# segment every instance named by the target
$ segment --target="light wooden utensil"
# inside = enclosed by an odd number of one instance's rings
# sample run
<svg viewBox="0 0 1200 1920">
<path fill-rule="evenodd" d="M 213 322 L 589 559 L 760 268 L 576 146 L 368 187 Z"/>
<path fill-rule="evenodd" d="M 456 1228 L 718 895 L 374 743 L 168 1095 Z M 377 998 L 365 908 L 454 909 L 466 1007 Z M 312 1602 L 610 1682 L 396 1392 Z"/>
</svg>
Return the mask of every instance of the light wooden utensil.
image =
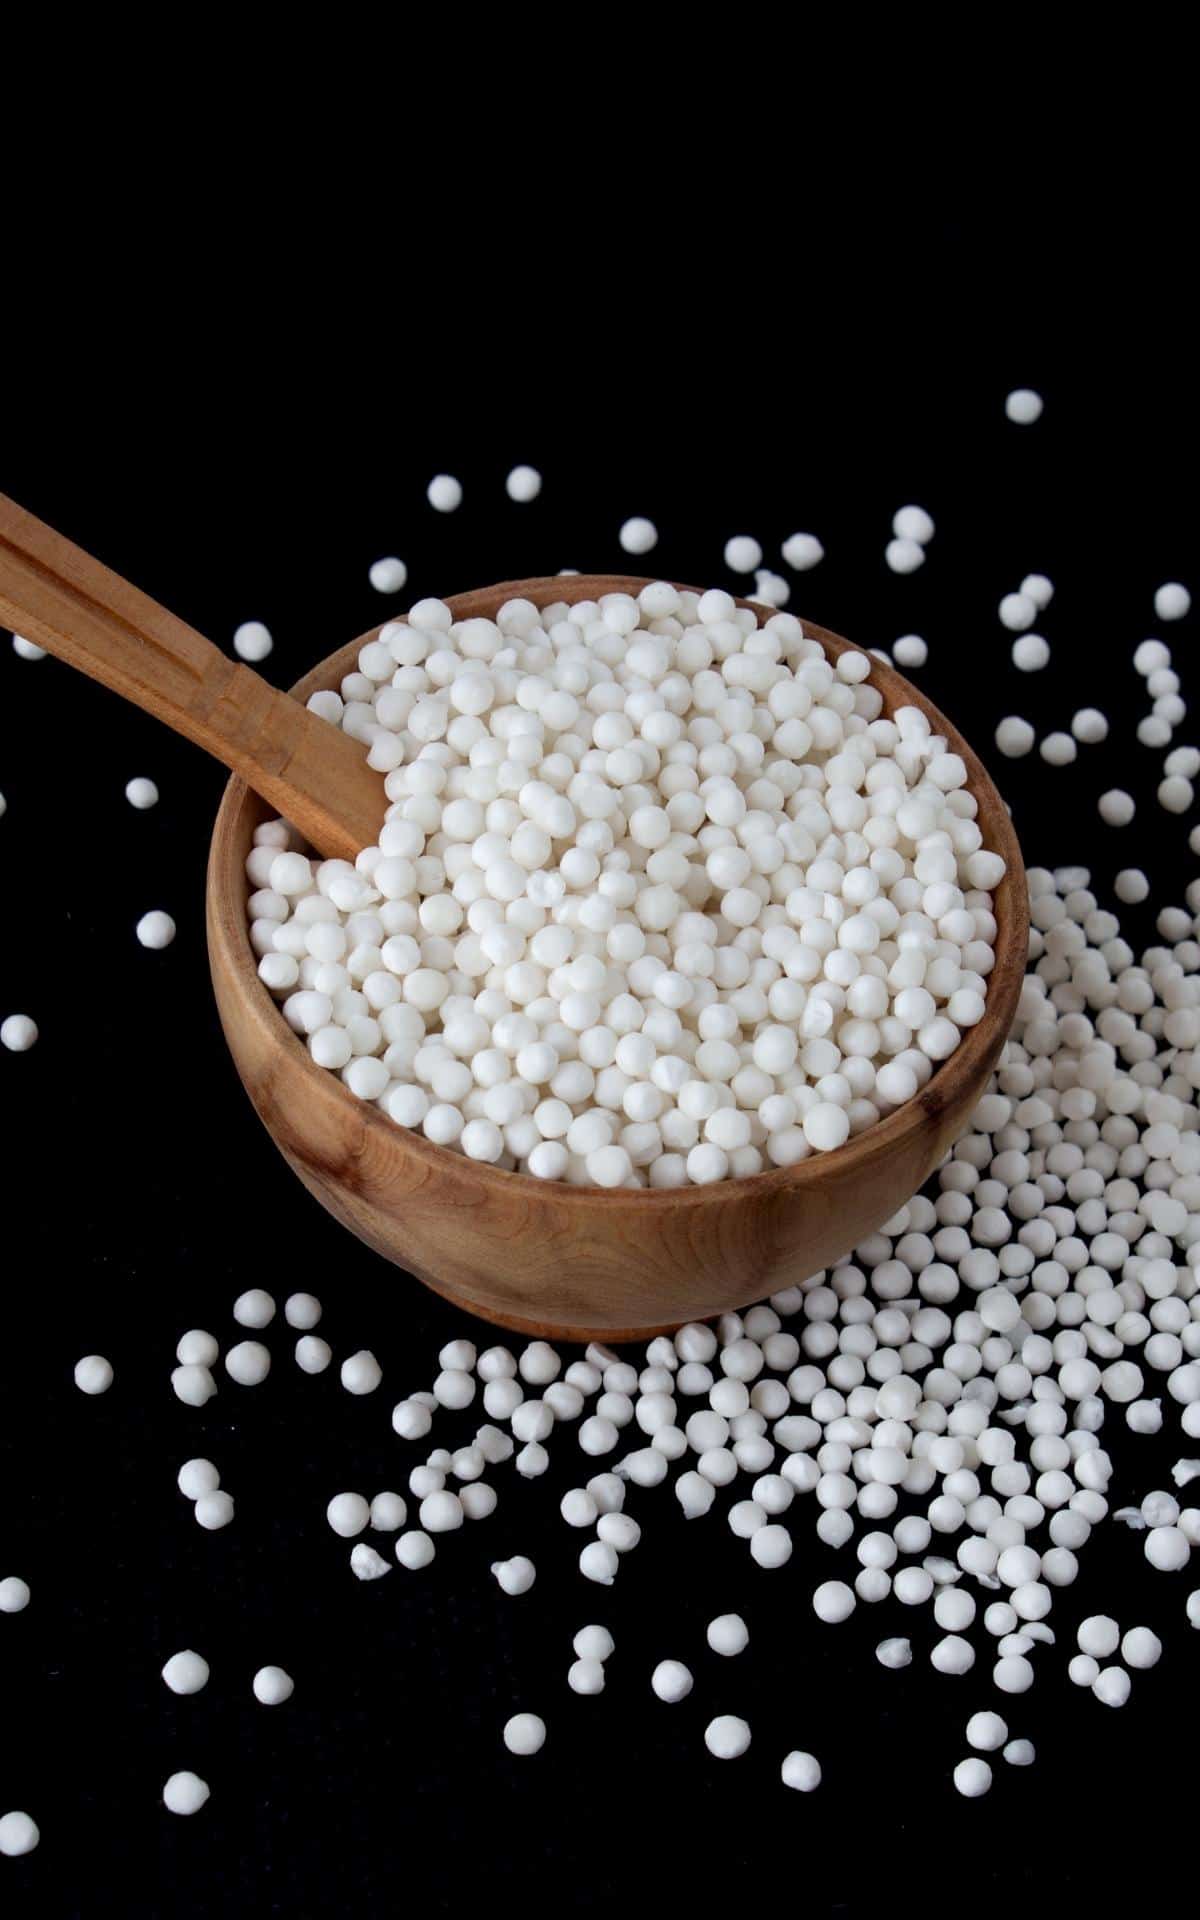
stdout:
<svg viewBox="0 0 1200 1920">
<path fill-rule="evenodd" d="M 301 702 L 274 688 L 247 666 L 225 655 L 192 628 L 9 499 L 0 494 L 0 622 L 99 681 L 211 753 L 297 825 L 311 843 L 326 856 L 350 859 L 377 838 L 386 806 L 382 776 L 368 766 L 360 743 L 309 713 Z"/>
<path fill-rule="evenodd" d="M 977 757 L 935 707 L 895 671 L 870 658 L 870 679 L 883 696 L 885 714 L 915 704 L 965 762 L 985 845 L 1003 855 L 1008 870 L 995 895 L 997 935 L 984 1017 L 914 1099 L 837 1151 L 756 1176 L 679 1190 L 608 1191 L 549 1182 L 475 1163 L 396 1125 L 313 1062 L 259 980 L 247 930 L 245 858 L 267 809 L 239 778 L 230 782 L 217 819 L 208 869 L 208 934 L 213 983 L 228 1044 L 251 1099 L 275 1142 L 311 1193 L 369 1246 L 471 1312 L 522 1332 L 572 1339 L 628 1340 L 737 1308 L 808 1277 L 855 1246 L 907 1202 L 967 1126 L 1009 1031 L 1023 980 L 1028 930 L 1026 884 L 1019 845 L 1006 809 Z M 505 599 L 520 596 L 542 606 L 642 588 L 644 579 L 562 576 L 506 583 L 448 601 L 456 619 L 494 615 Z M 370 633 L 330 656 L 292 689 L 298 701 L 341 682 Z M 850 643 L 805 623 L 832 660 Z"/>
</svg>

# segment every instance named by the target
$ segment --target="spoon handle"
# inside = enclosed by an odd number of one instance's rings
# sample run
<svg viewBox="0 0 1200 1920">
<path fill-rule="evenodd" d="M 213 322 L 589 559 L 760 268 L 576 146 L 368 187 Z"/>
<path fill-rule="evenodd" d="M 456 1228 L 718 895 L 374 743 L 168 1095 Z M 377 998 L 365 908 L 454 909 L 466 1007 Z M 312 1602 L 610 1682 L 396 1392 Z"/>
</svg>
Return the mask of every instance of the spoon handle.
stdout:
<svg viewBox="0 0 1200 1920">
<path fill-rule="evenodd" d="M 377 839 L 386 804 L 382 776 L 368 766 L 362 744 L 315 715 L 245 665 L 227 657 L 192 628 L 9 499 L 0 494 L 0 621 L 127 699 L 221 760 L 296 826 L 323 856 L 350 859 Z"/>
</svg>

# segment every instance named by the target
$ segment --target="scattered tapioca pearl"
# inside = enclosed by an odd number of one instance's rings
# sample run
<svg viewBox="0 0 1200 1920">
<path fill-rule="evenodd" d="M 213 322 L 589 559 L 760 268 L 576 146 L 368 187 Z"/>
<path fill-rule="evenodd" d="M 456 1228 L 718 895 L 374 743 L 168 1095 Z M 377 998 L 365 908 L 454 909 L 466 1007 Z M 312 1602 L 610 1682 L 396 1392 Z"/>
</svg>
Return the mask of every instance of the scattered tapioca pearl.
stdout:
<svg viewBox="0 0 1200 1920">
<path fill-rule="evenodd" d="M 401 1495 L 391 1491 L 384 1491 L 374 1496 L 370 1504 L 370 1525 L 377 1532 L 395 1532 L 404 1527 L 407 1516 L 407 1504 Z"/>
<path fill-rule="evenodd" d="M 593 1624 L 581 1628 L 573 1637 L 573 1649 L 578 1659 L 603 1663 L 611 1657 L 615 1644 L 609 1630 L 601 1625 Z"/>
<path fill-rule="evenodd" d="M 1172 1527 L 1177 1523 L 1180 1517 L 1179 1503 L 1172 1494 L 1165 1490 L 1154 1490 L 1145 1496 L 1141 1504 L 1142 1517 L 1148 1527 Z"/>
<path fill-rule="evenodd" d="M 176 1397 L 187 1406 L 202 1407 L 218 1390 L 215 1381 L 207 1366 L 196 1364 L 185 1364 L 176 1367 L 171 1374 L 171 1384 Z"/>
<path fill-rule="evenodd" d="M 1020 632 L 1032 627 L 1038 611 L 1037 605 L 1031 597 L 1019 592 L 1010 592 L 1002 597 L 998 609 L 998 615 L 1002 625 L 1014 632 Z"/>
<path fill-rule="evenodd" d="M 145 777 L 135 777 L 128 782 L 124 790 L 128 803 L 137 810 L 146 810 L 155 806 L 159 799 L 159 792 L 155 782 Z"/>
<path fill-rule="evenodd" d="M 706 1630 L 707 1642 L 712 1651 L 727 1657 L 736 1656 L 745 1650 L 749 1640 L 748 1628 L 740 1615 L 726 1613 L 711 1620 Z"/>
<path fill-rule="evenodd" d="M 412 1440 L 424 1438 L 429 1432 L 432 1424 L 432 1411 L 422 1400 L 412 1397 L 395 1405 L 392 1414 L 392 1430 L 403 1439 Z M 519 1399 L 515 1399 L 511 1405 L 519 1404 Z M 488 1406 L 489 1413 L 494 1410 Z M 508 1412 L 513 1411 L 510 1405 Z"/>
<path fill-rule="evenodd" d="M 343 1538 L 351 1538 L 365 1531 L 370 1521 L 370 1507 L 366 1499 L 358 1493 L 345 1492 L 333 1497 L 328 1504 L 325 1517 L 333 1531 Z"/>
<path fill-rule="evenodd" d="M 347 1358 L 342 1364 L 340 1371 L 341 1384 L 346 1391 L 355 1395 L 364 1395 L 374 1392 L 382 1381 L 382 1370 L 373 1353 L 367 1350 L 361 1350 Z"/>
<path fill-rule="evenodd" d="M 1111 1707 L 1120 1707 L 1127 1703 L 1131 1689 L 1130 1675 L 1120 1666 L 1110 1666 L 1100 1670 L 1092 1684 L 1092 1692 L 1101 1703 Z"/>
<path fill-rule="evenodd" d="M 992 1783 L 992 1770 L 988 1763 L 978 1758 L 969 1758 L 962 1761 L 954 1768 L 953 1779 L 956 1790 L 962 1795 L 969 1798 L 981 1797 L 989 1791 Z"/>
<path fill-rule="evenodd" d="M 1126 1421 L 1131 1431 L 1141 1434 L 1151 1434 L 1161 1431 L 1163 1424 L 1162 1401 L 1158 1399 L 1153 1401 L 1147 1400 L 1133 1402 L 1126 1408 Z M 1121 1509 L 1112 1516 L 1119 1520 L 1124 1516 Z M 1125 1510 L 1125 1514 L 1136 1513 L 1140 1522 L 1141 1516 L 1137 1510 Z"/>
<path fill-rule="evenodd" d="M 39 1031 L 37 1025 L 30 1016 L 22 1014 L 15 1014 L 7 1016 L 0 1025 L 0 1043 L 8 1050 L 14 1052 L 23 1052 L 32 1048 L 38 1039 Z"/>
<path fill-rule="evenodd" d="M 383 1577 L 392 1570 L 389 1562 L 367 1543 L 359 1542 L 352 1549 L 350 1559 L 351 1570 L 359 1581 L 373 1581 Z"/>
<path fill-rule="evenodd" d="M 1036 607 L 1041 610 L 1048 606 L 1053 597 L 1054 590 L 1053 584 L 1046 575 L 1032 572 L 1021 580 L 1019 591 L 1033 601 Z"/>
<path fill-rule="evenodd" d="M 1033 389 L 1016 389 L 1009 392 L 1005 401 L 1005 414 L 1010 421 L 1016 424 L 1027 425 L 1036 422 L 1042 413 L 1044 404 L 1042 397 Z"/>
<path fill-rule="evenodd" d="M 812 1754 L 801 1750 L 793 1750 L 784 1759 L 781 1769 L 782 1783 L 790 1789 L 803 1792 L 811 1792 L 821 1784 L 822 1775 L 820 1764 Z"/>
<path fill-rule="evenodd" d="M 951 1674 L 956 1678 L 962 1678 L 962 1674 L 969 1674 L 975 1664 L 975 1650 L 969 1640 L 964 1640 L 961 1634 L 943 1634 L 943 1638 L 929 1652 L 929 1664 L 940 1674 Z"/>
<path fill-rule="evenodd" d="M 898 574 L 910 574 L 924 564 L 925 556 L 924 548 L 913 539 L 894 538 L 887 543 L 885 550 L 885 560 L 889 569 Z"/>
<path fill-rule="evenodd" d="M 429 1493 L 421 1502 L 419 1516 L 422 1529 L 431 1534 L 456 1531 L 463 1525 L 464 1513 L 460 1497 L 450 1490 L 440 1490 Z"/>
<path fill-rule="evenodd" d="M 890 1670 L 902 1670 L 912 1664 L 912 1648 L 910 1639 L 899 1637 L 893 1637 L 882 1641 L 876 1646 L 876 1659 L 881 1665 Z"/>
<path fill-rule="evenodd" d="M 1136 1670 L 1149 1670 L 1157 1664 L 1162 1655 L 1162 1641 L 1149 1628 L 1137 1627 L 1126 1632 L 1121 1641 L 1121 1657 L 1127 1667 Z"/>
<path fill-rule="evenodd" d="M 731 537 L 725 544 L 724 555 L 725 564 L 732 571 L 742 574 L 752 573 L 760 566 L 763 558 L 762 547 L 758 541 L 747 535 Z"/>
<path fill-rule="evenodd" d="M 1059 731 L 1045 736 L 1039 746 L 1040 755 L 1049 765 L 1057 767 L 1065 766 L 1074 762 L 1077 756 L 1076 740 L 1069 734 Z"/>
<path fill-rule="evenodd" d="M 995 743 L 1001 754 L 1008 758 L 1021 758 L 1031 753 L 1037 736 L 1031 724 L 1019 716 L 1009 716 L 1002 719 L 995 732 Z"/>
<path fill-rule="evenodd" d="M 1145 1536 L 1144 1551 L 1145 1557 L 1151 1566 L 1161 1572 L 1179 1572 L 1187 1566 L 1190 1558 L 1190 1541 L 1181 1528 L 1173 1525 L 1151 1526 Z"/>
<path fill-rule="evenodd" d="M 233 1309 L 233 1317 L 238 1324 L 252 1329 L 262 1329 L 269 1325 L 275 1315 L 276 1307 L 273 1297 L 263 1289 L 257 1288 L 243 1293 L 236 1299 Z"/>
<path fill-rule="evenodd" d="M 494 1512 L 498 1503 L 498 1497 L 494 1489 L 481 1481 L 475 1481 L 463 1487 L 459 1496 L 460 1502 L 464 1515 L 468 1520 L 475 1521 L 487 1518 Z"/>
<path fill-rule="evenodd" d="M 925 545 L 934 537 L 935 528 L 932 518 L 922 507 L 909 505 L 897 510 L 892 523 L 894 535 L 899 539 Z"/>
<path fill-rule="evenodd" d="M 1118 828 L 1128 825 L 1132 820 L 1136 811 L 1135 801 L 1128 793 L 1120 789 L 1110 789 L 1103 794 L 1098 803 L 1098 812 L 1107 825 Z"/>
<path fill-rule="evenodd" d="M 273 640 L 269 630 L 262 622 L 250 621 L 237 626 L 233 638 L 234 649 L 238 657 L 248 662 L 255 663 L 267 658 L 273 648 Z"/>
<path fill-rule="evenodd" d="M 207 1783 L 192 1771 L 182 1770 L 172 1774 L 165 1783 L 163 1791 L 163 1803 L 167 1810 L 180 1816 L 190 1816 L 201 1810 L 210 1798 L 210 1789 Z"/>
<path fill-rule="evenodd" d="M 522 1379 L 531 1385 L 544 1386 L 555 1380 L 561 1371 L 562 1361 L 555 1349 L 546 1342 L 534 1341 L 524 1348 L 518 1360 L 518 1371 Z"/>
<path fill-rule="evenodd" d="M 176 1358 L 181 1365 L 211 1368 L 219 1358 L 219 1345 L 213 1334 L 201 1329 L 190 1329 L 181 1336 L 176 1348 Z"/>
<path fill-rule="evenodd" d="M 411 1571 L 421 1570 L 431 1564 L 435 1556 L 434 1544 L 427 1534 L 417 1529 L 411 1529 L 399 1535 L 395 1547 L 395 1555 L 399 1564 Z"/>
<path fill-rule="evenodd" d="M 1157 796 L 1160 806 L 1168 812 L 1179 814 L 1187 811 L 1194 802 L 1194 789 L 1190 780 L 1180 775 L 1171 775 L 1164 779 L 1158 787 Z"/>
<path fill-rule="evenodd" d="M 245 1386 L 255 1386 L 265 1380 L 270 1370 L 271 1358 L 269 1351 L 263 1344 L 255 1341 L 242 1341 L 226 1351 L 224 1362 L 226 1371 L 235 1383 Z"/>
<path fill-rule="evenodd" d="M 1192 1628 L 1200 1628 L 1200 1588 L 1189 1595 L 1186 1604 L 1186 1616 Z"/>
<path fill-rule="evenodd" d="M 76 1387 L 86 1395 L 98 1395 L 106 1392 L 111 1386 L 114 1377 L 111 1363 L 101 1355 L 86 1355 L 76 1363 L 73 1376 Z"/>
<path fill-rule="evenodd" d="M 833 1580 L 821 1584 L 813 1594 L 813 1609 L 819 1619 L 828 1624 L 839 1624 L 848 1619 L 855 1609 L 856 1597 L 852 1588 L 840 1581 Z"/>
<path fill-rule="evenodd" d="M 492 1561 L 492 1577 L 502 1594 L 527 1594 L 539 1574 L 531 1559 L 526 1559 L 523 1553 L 516 1553 L 515 1557 L 506 1561 Z"/>
<path fill-rule="evenodd" d="M 39 1843 L 40 1835 L 37 1825 L 29 1815 L 21 1811 L 11 1811 L 0 1817 L 0 1853 L 6 1857 L 20 1857 L 33 1851 Z"/>
<path fill-rule="evenodd" d="M 1018 1694 L 1029 1690 L 1034 1680 L 1034 1670 L 1029 1661 L 1022 1654 L 1001 1656 L 993 1668 L 993 1682 L 1001 1691 L 1011 1694 Z"/>
<path fill-rule="evenodd" d="M 721 1715 L 711 1720 L 705 1730 L 704 1739 L 707 1750 L 714 1757 L 724 1760 L 740 1757 L 747 1752 L 751 1743 L 751 1729 L 745 1720 L 733 1715 Z"/>
<path fill-rule="evenodd" d="M 389 595 L 401 591 L 407 583 L 408 571 L 406 564 L 397 556 L 387 556 L 372 563 L 368 571 L 369 583 L 376 592 Z"/>
<path fill-rule="evenodd" d="M 604 1586 L 611 1586 L 616 1578 L 620 1562 L 616 1550 L 605 1542 L 596 1540 L 583 1547 L 578 1562 L 580 1573 L 587 1579 Z"/>
<path fill-rule="evenodd" d="M 1127 904 L 1139 904 L 1147 898 L 1150 890 L 1148 878 L 1140 869 L 1123 869 L 1116 876 L 1114 882 L 1114 891 L 1118 899 Z"/>
<path fill-rule="evenodd" d="M 220 1530 L 231 1523 L 235 1514 L 234 1502 L 231 1496 L 223 1490 L 205 1492 L 197 1498 L 194 1508 L 195 1519 L 202 1528 L 209 1531 Z"/>
<path fill-rule="evenodd" d="M 210 1675 L 209 1665 L 203 1657 L 191 1650 L 185 1650 L 171 1656 L 162 1668 L 162 1677 L 169 1690 L 178 1695 L 190 1695 L 199 1692 L 207 1685 Z"/>
<path fill-rule="evenodd" d="M 692 1673 L 683 1663 L 673 1660 L 664 1660 L 657 1665 L 651 1677 L 651 1688 L 657 1698 L 666 1704 L 677 1704 L 691 1693 L 694 1683 Z"/>
<path fill-rule="evenodd" d="M 784 1526 L 768 1524 L 756 1529 L 750 1540 L 750 1553 L 756 1564 L 765 1569 L 776 1569 L 786 1564 L 792 1553 L 792 1543 L 790 1535 Z"/>
<path fill-rule="evenodd" d="M 42 660 L 47 656 L 47 650 L 40 647 L 22 636 L 14 634 L 12 638 L 13 651 L 21 658 L 30 661 Z"/>
<path fill-rule="evenodd" d="M 1190 609 L 1191 601 L 1190 593 L 1185 586 L 1177 582 L 1169 582 L 1159 587 L 1154 594 L 1154 608 L 1156 616 L 1163 621 L 1172 621 L 1184 618 Z"/>
<path fill-rule="evenodd" d="M 527 1757 L 538 1753 L 544 1745 L 546 1737 L 546 1725 L 539 1716 L 527 1712 L 514 1715 L 506 1723 L 503 1730 L 504 1743 L 509 1752 L 516 1756 Z"/>
<path fill-rule="evenodd" d="M 205 1495 L 216 1491 L 220 1485 L 220 1473 L 212 1462 L 202 1458 L 196 1458 L 183 1463 L 177 1476 L 177 1483 L 180 1493 L 193 1502 Z"/>
<path fill-rule="evenodd" d="M 772 570 L 759 568 L 756 572 L 754 599 L 777 610 L 785 607 L 790 600 L 791 588 L 787 580 Z"/>
<path fill-rule="evenodd" d="M 0 793 L 0 818 L 3 818 L 7 810 L 7 802 L 3 793 Z"/>
<path fill-rule="evenodd" d="M 273 1706 L 285 1703 L 294 1693 L 294 1680 L 281 1666 L 263 1666 L 255 1673 L 252 1683 L 252 1689 L 255 1697 L 262 1705 Z"/>
<path fill-rule="evenodd" d="M 147 949 L 162 950 L 169 946 L 176 937 L 176 926 L 172 917 L 163 910 L 153 910 L 140 917 L 135 929 L 138 942 Z"/>
<path fill-rule="evenodd" d="M 291 1327 L 298 1330 L 310 1330 L 318 1324 L 322 1316 L 322 1304 L 314 1295 L 306 1293 L 297 1293 L 289 1296 L 285 1302 L 284 1315 L 286 1323 Z"/>
<path fill-rule="evenodd" d="M 1042 636 L 1034 633 L 1024 633 L 1012 644 L 1011 653 L 1013 663 L 1020 672 L 1040 672 L 1048 665 L 1050 657 L 1050 647 Z"/>
<path fill-rule="evenodd" d="M 897 665 L 907 669 L 919 669 L 927 663 L 928 649 L 926 642 L 919 636 L 910 634 L 899 637 L 893 645 L 892 654 Z"/>
<path fill-rule="evenodd" d="M 824 557 L 824 548 L 819 539 L 810 533 L 795 533 L 784 542 L 781 551 L 785 563 L 795 571 L 807 571 L 816 566 Z"/>
<path fill-rule="evenodd" d="M 299 1368 L 307 1374 L 314 1375 L 321 1373 L 328 1369 L 332 1360 L 332 1349 L 324 1339 L 313 1335 L 306 1335 L 296 1342 L 294 1358 Z"/>
<path fill-rule="evenodd" d="M 1161 640 L 1150 638 L 1140 642 L 1133 654 L 1133 664 L 1136 672 L 1148 680 L 1150 676 L 1160 671 L 1169 669 L 1171 662 L 1171 651 Z"/>
<path fill-rule="evenodd" d="M 648 518 L 635 516 L 625 521 L 619 531 L 619 544 L 625 552 L 634 555 L 643 555 L 649 552 L 658 544 L 658 532 L 656 526 Z"/>
<path fill-rule="evenodd" d="M 1076 740 L 1083 744 L 1098 744 L 1106 739 L 1109 731 L 1109 723 L 1106 716 L 1100 710 L 1093 708 L 1082 708 L 1076 712 L 1071 723 L 1071 731 Z"/>
<path fill-rule="evenodd" d="M 0 1581 L 0 1612 L 12 1614 L 22 1611 L 28 1606 L 30 1599 L 30 1588 L 24 1580 L 16 1576 L 8 1576 Z"/>
<path fill-rule="evenodd" d="M 1002 1717 L 993 1712 L 985 1711 L 974 1714 L 967 1723 L 966 1736 L 969 1745 L 980 1752 L 996 1751 L 1003 1747 L 1008 1738 L 1008 1728 Z"/>
<path fill-rule="evenodd" d="M 542 486 L 542 476 L 538 470 L 528 465 L 519 465 L 510 470 L 505 483 L 508 496 L 515 502 L 525 504 L 532 502 L 540 493 Z"/>
<path fill-rule="evenodd" d="M 427 498 L 431 506 L 437 511 L 443 513 L 453 512 L 460 506 L 463 495 L 462 485 L 456 477 L 446 474 L 439 474 L 432 479 L 427 489 Z"/>
<path fill-rule="evenodd" d="M 578 1659 L 569 1668 L 567 1677 L 568 1685 L 574 1693 L 585 1696 L 593 1696 L 603 1692 L 605 1684 L 605 1675 L 603 1665 L 594 1659 Z"/>
</svg>

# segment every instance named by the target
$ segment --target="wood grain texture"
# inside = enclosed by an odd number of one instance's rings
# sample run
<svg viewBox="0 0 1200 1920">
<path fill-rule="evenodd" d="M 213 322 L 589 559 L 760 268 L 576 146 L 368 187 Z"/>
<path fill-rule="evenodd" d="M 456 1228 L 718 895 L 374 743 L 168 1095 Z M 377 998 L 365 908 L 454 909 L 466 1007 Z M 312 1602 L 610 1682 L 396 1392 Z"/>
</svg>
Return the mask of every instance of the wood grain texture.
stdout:
<svg viewBox="0 0 1200 1920">
<path fill-rule="evenodd" d="M 241 662 L 226 656 L 191 627 L 6 497 L 0 494 L 0 621 L 127 699 L 221 760 L 296 824 L 324 855 L 352 859 L 361 847 L 376 840 L 386 805 L 382 776 L 368 767 L 360 744 L 334 730 Z"/>
<path fill-rule="evenodd" d="M 744 1306 L 826 1267 L 879 1227 L 921 1185 L 968 1123 L 1011 1025 L 1024 974 L 1028 929 L 1026 886 L 1020 850 L 1007 811 L 974 753 L 930 702 L 893 670 L 872 658 L 870 676 L 889 714 L 902 704 L 916 704 L 966 763 L 986 846 L 1003 854 L 1009 869 L 995 895 L 998 932 L 985 1016 L 913 1100 L 836 1152 L 747 1178 L 675 1191 L 610 1191 L 571 1187 L 477 1164 L 398 1126 L 351 1095 L 336 1076 L 316 1067 L 259 980 L 246 929 L 244 859 L 266 808 L 240 781 L 230 782 L 218 816 L 210 854 L 207 896 L 211 970 L 222 1023 L 243 1083 L 272 1137 L 310 1192 L 362 1241 L 471 1312 L 521 1332 L 572 1339 L 629 1340 Z M 515 581 L 451 599 L 456 619 L 494 614 L 505 599 L 519 595 L 542 605 L 640 589 L 646 581 L 608 575 Z M 324 661 L 293 690 L 300 699 L 353 669 L 361 639 Z M 832 659 L 851 643 L 804 622 Z"/>
</svg>

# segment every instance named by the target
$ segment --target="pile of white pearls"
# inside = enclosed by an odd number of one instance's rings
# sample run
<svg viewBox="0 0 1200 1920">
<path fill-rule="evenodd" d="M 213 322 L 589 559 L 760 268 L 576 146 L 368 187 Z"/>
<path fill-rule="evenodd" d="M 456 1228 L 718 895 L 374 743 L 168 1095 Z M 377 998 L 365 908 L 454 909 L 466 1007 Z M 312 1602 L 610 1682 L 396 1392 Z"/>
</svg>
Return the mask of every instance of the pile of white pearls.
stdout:
<svg viewBox="0 0 1200 1920">
<path fill-rule="evenodd" d="M 911 1098 L 983 1014 L 996 932 L 991 899 L 1005 862 L 983 846 L 964 763 L 914 706 L 885 719 L 865 654 L 849 648 L 833 664 L 790 614 L 758 619 L 719 589 L 697 596 L 659 581 L 639 593 L 544 608 L 510 600 L 494 620 L 455 621 L 444 602 L 424 600 L 365 645 L 340 691 L 314 694 L 309 707 L 365 744 L 390 802 L 379 841 L 350 862 L 311 860 L 281 820 L 259 827 L 247 864 L 251 934 L 261 977 L 316 1061 L 399 1124 L 481 1162 L 575 1184 L 668 1188 L 746 1176 L 836 1148 Z"/>
</svg>

